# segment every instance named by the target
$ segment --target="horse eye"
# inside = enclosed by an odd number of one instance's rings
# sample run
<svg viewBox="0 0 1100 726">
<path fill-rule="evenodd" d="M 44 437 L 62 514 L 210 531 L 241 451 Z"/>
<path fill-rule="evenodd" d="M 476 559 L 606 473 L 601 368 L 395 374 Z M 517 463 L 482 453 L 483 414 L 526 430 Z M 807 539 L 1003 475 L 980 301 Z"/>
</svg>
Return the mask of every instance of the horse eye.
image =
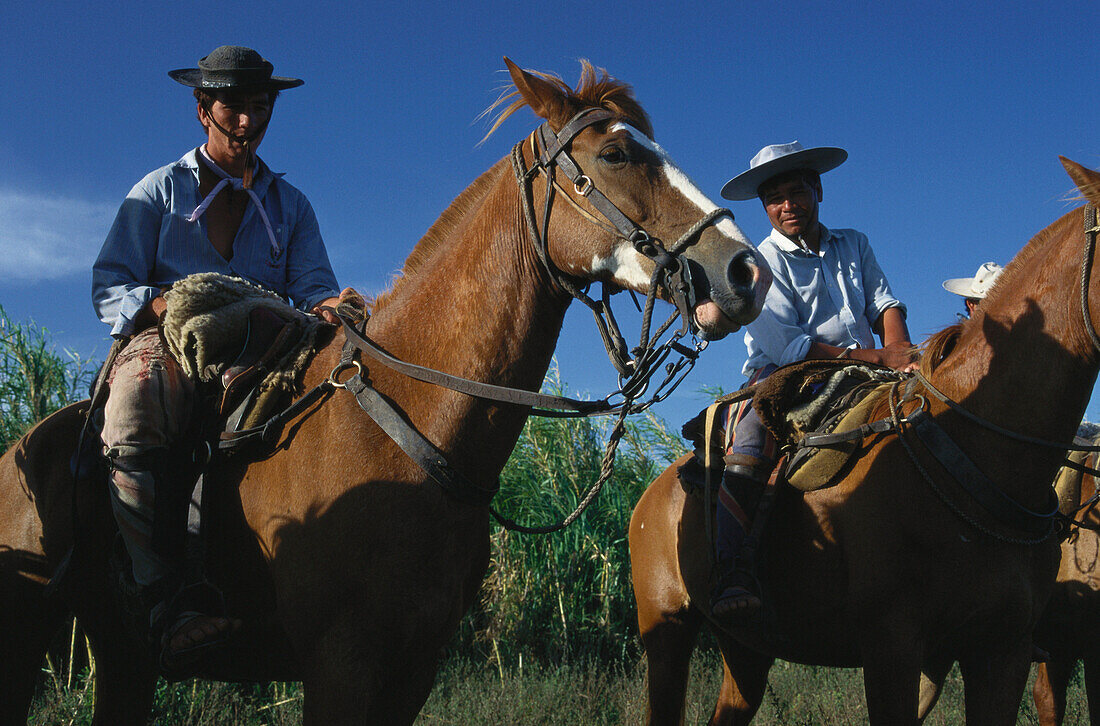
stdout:
<svg viewBox="0 0 1100 726">
<path fill-rule="evenodd" d="M 600 160 L 606 163 L 614 165 L 625 163 L 627 159 L 625 152 L 620 148 L 616 146 L 612 146 L 606 148 L 600 152 L 599 156 Z"/>
</svg>

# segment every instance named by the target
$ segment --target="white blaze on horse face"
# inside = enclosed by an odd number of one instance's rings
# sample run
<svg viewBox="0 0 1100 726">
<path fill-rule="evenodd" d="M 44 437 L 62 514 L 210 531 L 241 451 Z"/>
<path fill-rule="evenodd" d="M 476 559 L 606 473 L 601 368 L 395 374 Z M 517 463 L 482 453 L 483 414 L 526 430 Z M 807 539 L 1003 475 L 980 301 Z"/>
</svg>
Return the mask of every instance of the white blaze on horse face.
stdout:
<svg viewBox="0 0 1100 726">
<path fill-rule="evenodd" d="M 631 135 L 632 139 L 655 154 L 661 160 L 662 169 L 670 185 L 698 207 L 704 214 L 709 213 L 719 207 L 699 189 L 695 184 L 676 164 L 664 149 L 643 134 L 637 133 L 627 124 L 619 123 L 611 127 L 610 131 L 624 131 Z M 713 226 L 720 232 L 750 249 L 754 249 L 748 238 L 729 216 L 724 216 Z"/>
<path fill-rule="evenodd" d="M 664 149 L 643 134 L 635 133 L 634 129 L 625 123 L 617 123 L 610 127 L 609 132 L 626 132 L 635 141 L 655 154 L 661 162 L 661 168 L 671 187 L 679 192 L 705 215 L 718 208 L 675 163 Z M 640 287 L 646 287 L 650 281 L 649 275 L 642 266 L 642 257 L 627 241 L 615 246 L 610 258 L 593 257 L 592 266 L 593 271 L 608 271 L 616 281 Z M 726 216 L 719 219 L 714 225 L 715 229 L 750 250 L 755 250 L 746 236 L 730 217 Z"/>
</svg>

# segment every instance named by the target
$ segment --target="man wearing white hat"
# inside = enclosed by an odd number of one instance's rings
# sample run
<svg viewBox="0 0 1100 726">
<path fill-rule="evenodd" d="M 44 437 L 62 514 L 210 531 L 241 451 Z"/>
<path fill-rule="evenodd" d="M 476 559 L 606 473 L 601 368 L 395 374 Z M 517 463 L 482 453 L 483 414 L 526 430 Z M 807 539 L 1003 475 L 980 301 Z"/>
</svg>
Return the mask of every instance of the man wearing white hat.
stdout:
<svg viewBox="0 0 1100 726">
<path fill-rule="evenodd" d="M 779 366 L 809 358 L 848 358 L 906 371 L 915 368 L 915 354 L 905 322 L 905 306 L 894 296 L 864 234 L 852 229 L 830 229 L 819 223 L 819 205 L 823 197 L 820 175 L 844 163 L 848 152 L 836 147 L 804 148 L 798 141 L 764 147 L 751 161 L 749 169 L 730 180 L 722 189 L 722 197 L 733 200 L 760 199 L 774 230 L 758 247 L 775 276 L 759 318 L 745 328 L 748 358 L 743 369 L 752 384 L 764 378 Z M 776 460 L 775 445 L 751 406 L 742 405 L 728 425 L 735 425 L 734 441 L 726 455 L 726 469 L 719 498 L 717 535 L 720 578 L 712 602 L 712 613 L 719 618 L 741 620 L 757 611 L 762 603 L 752 572 L 737 567 L 737 556 L 745 541 L 751 517 Z M 876 347 L 875 334 L 881 339 L 881 347 Z"/>
<path fill-rule="evenodd" d="M 1004 268 L 993 261 L 981 264 L 973 278 L 954 278 L 946 280 L 942 284 L 943 288 L 947 291 L 963 297 L 967 316 L 971 316 L 985 297 Z"/>
</svg>

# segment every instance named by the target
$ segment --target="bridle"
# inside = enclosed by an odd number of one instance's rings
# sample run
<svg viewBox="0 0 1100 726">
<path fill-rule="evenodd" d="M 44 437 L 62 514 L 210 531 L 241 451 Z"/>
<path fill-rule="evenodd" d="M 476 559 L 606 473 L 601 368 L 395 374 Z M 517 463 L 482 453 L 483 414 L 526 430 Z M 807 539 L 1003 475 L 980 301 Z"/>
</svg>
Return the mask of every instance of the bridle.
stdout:
<svg viewBox="0 0 1100 726">
<path fill-rule="evenodd" d="M 625 400 L 633 400 L 643 393 L 656 369 L 675 349 L 682 359 L 668 369 L 670 375 L 658 388 L 654 399 L 635 409 L 639 411 L 666 397 L 679 383 L 694 364 L 697 353 L 705 347 L 705 341 L 697 341 L 693 352 L 678 342 L 690 329 L 696 297 L 689 263 L 681 256 L 684 250 L 697 242 L 702 231 L 724 217 L 735 218 L 728 209 L 717 208 L 707 213 L 669 247 L 634 222 L 607 197 L 580 168 L 567 149 L 576 136 L 590 126 L 617 118 L 604 108 L 586 108 L 577 113 L 557 132 L 545 121 L 529 137 L 533 164 L 527 169 L 523 151 L 524 141 L 517 143 L 512 151 L 512 163 L 519 187 L 524 217 L 540 262 L 553 284 L 584 304 L 592 311 L 610 360 L 620 375 L 620 392 Z M 574 192 L 585 200 L 606 220 L 605 224 L 587 212 L 564 189 L 562 196 L 589 220 L 630 243 L 637 252 L 653 261 L 654 268 L 646 298 L 639 345 L 629 352 L 610 307 L 607 284 L 601 301 L 593 300 L 576 280 L 563 272 L 552 261 L 549 250 L 549 224 L 556 190 L 562 189 L 555 178 L 558 168 L 573 185 Z M 655 334 L 650 335 L 653 304 L 662 285 L 677 309 Z M 540 174 L 546 178 L 541 228 L 534 213 L 533 178 Z M 658 346 L 657 341 L 671 325 L 677 315 L 681 317 L 681 328 L 665 343 Z"/>
<path fill-rule="evenodd" d="M 574 511 L 558 524 L 532 527 L 522 526 L 490 509 L 505 528 L 526 533 L 547 533 L 559 530 L 576 520 L 611 476 L 616 448 L 625 430 L 626 415 L 644 410 L 667 397 L 690 371 L 707 341 L 695 339 L 693 348 L 678 341 L 691 331 L 692 313 L 696 300 L 689 264 L 681 253 L 696 242 L 704 229 L 733 213 L 719 208 L 705 214 L 670 247 L 635 223 L 602 193 L 572 158 L 566 148 L 583 129 L 615 117 L 605 109 L 591 108 L 580 111 L 556 133 L 546 121 L 529 137 L 535 162 L 527 169 L 521 140 L 512 150 L 512 161 L 520 192 L 521 205 L 537 255 L 551 283 L 592 309 L 611 362 L 619 373 L 619 389 L 598 401 L 584 401 L 470 380 L 400 360 L 366 336 L 366 325 L 335 310 L 347 337 L 340 362 L 327 379 L 261 427 L 235 433 L 220 444 L 224 449 L 257 439 L 270 443 L 277 439 L 284 423 L 336 389 L 347 389 L 376 424 L 453 499 L 473 505 L 489 505 L 499 486 L 479 486 L 449 464 L 445 455 L 410 424 L 397 406 L 370 386 L 368 373 L 358 358 L 361 353 L 403 375 L 486 400 L 532 407 L 531 415 L 562 417 L 616 415 L 616 422 L 609 435 L 598 480 L 590 486 Z M 610 308 L 606 284 L 601 301 L 592 300 L 583 285 L 556 267 L 549 253 L 548 229 L 557 184 L 554 170 L 559 169 L 573 183 L 575 192 L 593 206 L 607 224 L 585 211 L 567 192 L 563 194 L 587 219 L 629 241 L 637 251 L 655 262 L 644 309 L 640 345 L 629 352 Z M 650 334 L 652 310 L 658 289 L 663 284 L 676 309 L 654 334 Z M 547 180 L 541 231 L 533 210 L 533 178 L 541 173 Z M 647 400 L 637 400 L 646 394 L 652 378 L 663 365 L 665 376 Z M 657 344 L 679 314 L 683 325 L 663 343 Z M 674 352 L 680 356 L 676 362 L 665 363 Z"/>
</svg>

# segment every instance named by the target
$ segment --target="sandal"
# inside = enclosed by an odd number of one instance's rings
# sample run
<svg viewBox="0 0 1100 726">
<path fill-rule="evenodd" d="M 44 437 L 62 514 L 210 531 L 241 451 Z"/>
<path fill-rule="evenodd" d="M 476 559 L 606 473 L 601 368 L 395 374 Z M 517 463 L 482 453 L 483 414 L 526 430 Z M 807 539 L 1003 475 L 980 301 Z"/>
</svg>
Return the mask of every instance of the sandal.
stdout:
<svg viewBox="0 0 1100 726">
<path fill-rule="evenodd" d="M 219 593 L 208 585 L 202 584 L 183 588 L 171 600 L 163 602 L 154 609 L 152 631 L 158 655 L 157 662 L 163 674 L 171 680 L 178 680 L 192 675 L 188 670 L 197 664 L 205 652 L 223 644 L 241 625 L 240 620 L 210 613 L 224 613 L 224 607 Z"/>
<path fill-rule="evenodd" d="M 759 585 L 748 571 L 738 569 L 721 579 L 716 587 L 711 600 L 711 614 L 725 625 L 732 626 L 743 624 L 759 613 L 763 605 L 759 590 Z"/>
</svg>

